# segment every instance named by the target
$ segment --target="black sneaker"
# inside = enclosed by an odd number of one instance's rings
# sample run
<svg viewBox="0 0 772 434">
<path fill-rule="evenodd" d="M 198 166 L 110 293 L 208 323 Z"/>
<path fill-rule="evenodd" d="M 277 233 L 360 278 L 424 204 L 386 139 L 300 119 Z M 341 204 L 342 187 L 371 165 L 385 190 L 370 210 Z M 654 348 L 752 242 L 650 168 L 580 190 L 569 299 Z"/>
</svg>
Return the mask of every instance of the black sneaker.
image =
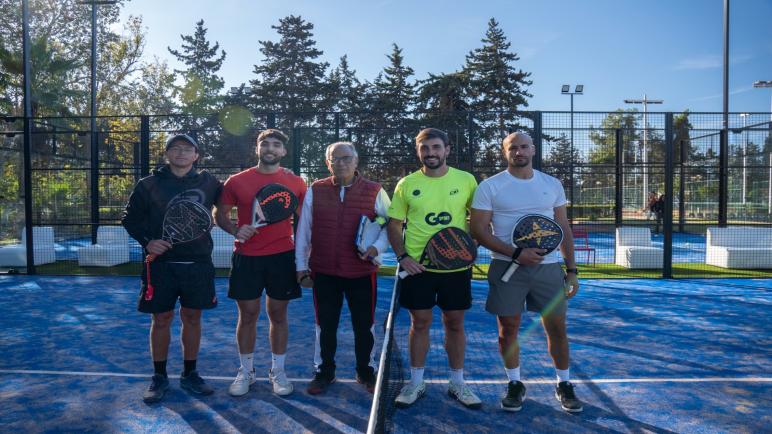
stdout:
<svg viewBox="0 0 772 434">
<path fill-rule="evenodd" d="M 569 381 L 562 381 L 556 386 L 555 393 L 556 398 L 561 404 L 562 409 L 568 412 L 581 412 L 583 409 L 583 403 L 575 396 L 574 387 Z"/>
<path fill-rule="evenodd" d="M 501 401 L 501 408 L 507 411 L 515 412 L 521 410 L 523 402 L 526 397 L 526 389 L 524 385 L 521 381 L 510 381 L 508 384 L 507 392 Z"/>
<path fill-rule="evenodd" d="M 325 392 L 328 386 L 336 381 L 334 374 L 330 375 L 327 375 L 320 372 L 315 372 L 314 377 L 307 387 L 307 391 L 309 394 L 316 395 Z"/>
<path fill-rule="evenodd" d="M 192 371 L 186 376 L 181 374 L 180 381 L 180 386 L 184 389 L 196 395 L 211 395 L 214 391 L 211 387 L 204 382 L 203 378 L 201 378 L 197 371 Z"/>
<path fill-rule="evenodd" d="M 148 404 L 152 403 L 156 403 L 162 400 L 166 393 L 169 388 L 169 382 L 167 376 L 156 374 L 152 376 L 151 384 L 148 388 L 144 393 L 143 397 L 143 401 Z"/>
<path fill-rule="evenodd" d="M 361 374 L 357 371 L 356 377 L 356 381 L 361 384 L 366 388 L 369 393 L 374 393 L 375 386 L 376 380 L 376 376 L 372 370 Z"/>
</svg>

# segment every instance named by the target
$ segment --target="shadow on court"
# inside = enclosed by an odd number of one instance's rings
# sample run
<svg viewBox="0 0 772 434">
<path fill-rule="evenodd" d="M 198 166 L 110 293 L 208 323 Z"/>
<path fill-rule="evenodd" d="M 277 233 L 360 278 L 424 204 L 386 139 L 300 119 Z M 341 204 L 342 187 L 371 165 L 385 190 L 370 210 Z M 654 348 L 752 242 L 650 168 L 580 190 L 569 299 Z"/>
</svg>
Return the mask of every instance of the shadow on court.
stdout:
<svg viewBox="0 0 772 434">
<path fill-rule="evenodd" d="M 572 377 L 579 397 L 586 403 L 583 414 L 563 413 L 554 397 L 554 373 L 537 315 L 525 316 L 521 329 L 521 370 L 529 395 L 520 413 L 504 413 L 497 404 L 507 384 L 497 349 L 495 318 L 484 312 L 486 284 L 474 283 L 474 305 L 467 315 L 466 378 L 484 403 L 482 410 L 465 410 L 446 394 L 448 371 L 438 313 L 435 317 L 426 372 L 429 393 L 411 408 L 396 410 L 394 421 L 397 432 L 657 432 L 763 432 L 771 425 L 772 334 L 766 320 L 772 304 L 772 281 L 760 279 L 728 280 L 586 280 L 578 297 L 570 301 L 569 322 L 572 356 Z M 180 390 L 178 379 L 182 366 L 179 344 L 179 319 L 175 320 L 169 366 L 171 390 L 162 403 L 149 406 L 140 401 L 152 370 L 147 347 L 149 318 L 135 311 L 139 279 L 119 277 L 48 277 L 0 276 L 0 427 L 7 432 L 75 431 L 80 432 L 364 432 L 372 396 L 354 381 L 353 340 L 348 313 L 340 320 L 337 381 L 322 397 L 312 397 L 304 391 L 312 372 L 314 321 L 311 292 L 305 291 L 303 298 L 290 304 L 290 343 L 287 360 L 287 374 L 294 379 L 295 391 L 288 399 L 274 396 L 266 379 L 270 365 L 266 316 L 260 315 L 255 363 L 259 380 L 245 397 L 231 398 L 226 391 L 239 363 L 234 337 L 236 306 L 226 295 L 226 279 L 217 279 L 219 307 L 204 314 L 199 370 L 216 390 L 214 396 L 199 398 Z M 388 305 L 393 280 L 382 277 L 379 282 L 378 332 Z M 397 315 L 396 336 L 406 358 L 409 317 L 404 310 Z"/>
</svg>

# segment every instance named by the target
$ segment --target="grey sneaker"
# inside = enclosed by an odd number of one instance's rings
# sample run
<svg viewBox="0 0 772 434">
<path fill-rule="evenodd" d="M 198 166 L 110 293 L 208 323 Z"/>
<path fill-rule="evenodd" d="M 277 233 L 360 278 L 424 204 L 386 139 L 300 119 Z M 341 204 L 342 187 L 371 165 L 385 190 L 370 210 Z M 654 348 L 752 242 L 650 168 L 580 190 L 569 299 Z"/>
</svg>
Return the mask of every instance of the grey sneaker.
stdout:
<svg viewBox="0 0 772 434">
<path fill-rule="evenodd" d="M 272 384 L 274 393 L 280 396 L 286 396 L 292 393 L 294 389 L 293 385 L 288 379 L 284 371 L 280 371 L 274 375 L 273 371 L 269 371 L 269 380 Z"/>
<path fill-rule="evenodd" d="M 426 388 L 426 384 L 423 380 L 420 384 L 416 385 L 409 383 L 403 387 L 401 391 L 395 400 L 395 406 L 401 408 L 405 408 L 411 405 L 425 394 Z"/>
<path fill-rule="evenodd" d="M 181 375 L 180 380 L 180 386 L 184 389 L 196 395 L 200 395 L 204 396 L 213 394 L 214 390 L 208 385 L 198 373 L 196 370 L 190 372 L 187 376 Z"/>
<path fill-rule="evenodd" d="M 481 408 L 482 404 L 481 400 L 474 394 L 466 383 L 458 384 L 452 381 L 449 381 L 448 390 L 448 394 L 466 407 L 472 409 L 477 409 Z"/>
<path fill-rule="evenodd" d="M 556 398 L 560 403 L 563 410 L 574 413 L 581 412 L 583 411 L 583 403 L 575 396 L 574 387 L 568 380 L 558 383 L 555 389 L 555 394 Z"/>
<path fill-rule="evenodd" d="M 237 376 L 234 381 L 229 387 L 229 394 L 236 397 L 238 396 L 242 396 L 248 393 L 251 385 L 256 381 L 254 368 L 251 372 L 244 372 L 240 367 L 237 374 Z"/>
<path fill-rule="evenodd" d="M 147 390 L 144 392 L 143 399 L 144 402 L 149 404 L 158 402 L 162 400 L 169 388 L 169 382 L 167 377 L 159 374 L 154 374 L 151 380 L 151 383 Z"/>
<path fill-rule="evenodd" d="M 516 411 L 521 411 L 523 402 L 526 397 L 526 389 L 524 385 L 521 381 L 510 381 L 508 384 L 507 392 L 501 401 L 501 408 L 507 411 L 517 412 Z"/>
</svg>

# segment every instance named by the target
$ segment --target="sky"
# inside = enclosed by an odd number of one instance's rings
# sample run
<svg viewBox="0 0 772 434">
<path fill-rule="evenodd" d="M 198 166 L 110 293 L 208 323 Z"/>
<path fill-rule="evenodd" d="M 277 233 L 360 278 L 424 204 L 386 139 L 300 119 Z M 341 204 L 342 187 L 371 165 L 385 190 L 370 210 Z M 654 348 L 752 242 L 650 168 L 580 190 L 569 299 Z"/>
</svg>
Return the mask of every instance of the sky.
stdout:
<svg viewBox="0 0 772 434">
<path fill-rule="evenodd" d="M 624 104 L 624 99 L 645 97 L 664 100 L 664 104 L 649 106 L 649 111 L 721 112 L 723 108 L 723 0 L 544 0 L 540 1 L 336 0 L 131 0 L 125 4 L 121 17 L 141 16 L 147 31 L 146 57 L 166 59 L 172 68 L 181 68 L 166 47 L 180 48 L 182 34 L 192 34 L 197 20 L 204 19 L 209 41 L 217 41 L 228 54 L 220 72 L 228 87 L 237 86 L 253 78 L 253 66 L 263 59 L 258 41 L 280 39 L 272 26 L 288 14 L 299 15 L 314 24 L 313 34 L 324 60 L 335 66 L 344 53 L 360 79 L 373 80 L 386 64 L 392 42 L 403 48 L 406 65 L 413 67 L 419 80 L 431 73 L 451 72 L 461 68 L 469 51 L 480 46 L 491 17 L 497 20 L 520 58 L 515 67 L 531 73 L 529 110 L 569 111 L 570 98 L 560 93 L 562 84 L 584 84 L 584 95 L 573 97 L 576 111 L 605 111 L 636 107 Z M 770 112 L 772 89 L 755 89 L 752 85 L 755 80 L 772 80 L 772 0 L 734 0 L 730 2 L 730 35 L 729 110 L 733 112 Z"/>
</svg>

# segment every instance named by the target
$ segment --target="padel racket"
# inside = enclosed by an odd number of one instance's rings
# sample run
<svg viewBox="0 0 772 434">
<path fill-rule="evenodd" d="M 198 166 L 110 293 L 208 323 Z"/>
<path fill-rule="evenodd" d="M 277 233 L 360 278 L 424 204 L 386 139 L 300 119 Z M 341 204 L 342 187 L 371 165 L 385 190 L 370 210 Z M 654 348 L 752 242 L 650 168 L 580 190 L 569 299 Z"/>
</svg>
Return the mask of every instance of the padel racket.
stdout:
<svg viewBox="0 0 772 434">
<path fill-rule="evenodd" d="M 296 210 L 298 206 L 298 199 L 293 192 L 283 185 L 273 183 L 266 185 L 259 190 L 256 195 L 253 204 L 252 217 L 253 215 L 252 225 L 257 228 L 278 222 L 289 218 Z"/>
<path fill-rule="evenodd" d="M 467 232 L 459 228 L 453 227 L 446 227 L 434 234 L 429 240 L 426 245 L 419 261 L 423 265 L 428 269 L 447 270 L 452 270 L 466 267 L 474 263 L 477 255 L 477 250 L 474 242 Z M 409 274 L 407 271 L 403 271 L 399 273 L 399 278 L 406 278 Z"/>
<path fill-rule="evenodd" d="M 212 217 L 210 211 L 198 202 L 189 200 L 179 200 L 170 204 L 165 213 L 162 225 L 162 239 L 174 245 L 192 241 L 199 238 L 207 233 L 212 228 Z M 151 254 L 146 255 L 147 285 L 147 289 L 145 293 L 145 300 L 151 300 L 153 297 L 154 289 L 151 282 L 150 268 L 150 264 L 159 255 Z"/>
<path fill-rule="evenodd" d="M 563 231 L 559 224 L 553 220 L 545 216 L 536 214 L 530 214 L 520 218 L 513 228 L 511 237 L 512 243 L 515 248 L 538 248 L 547 250 L 543 255 L 549 254 L 561 245 L 563 238 Z M 502 276 L 500 280 L 507 283 L 520 264 L 513 260 Z"/>
</svg>

